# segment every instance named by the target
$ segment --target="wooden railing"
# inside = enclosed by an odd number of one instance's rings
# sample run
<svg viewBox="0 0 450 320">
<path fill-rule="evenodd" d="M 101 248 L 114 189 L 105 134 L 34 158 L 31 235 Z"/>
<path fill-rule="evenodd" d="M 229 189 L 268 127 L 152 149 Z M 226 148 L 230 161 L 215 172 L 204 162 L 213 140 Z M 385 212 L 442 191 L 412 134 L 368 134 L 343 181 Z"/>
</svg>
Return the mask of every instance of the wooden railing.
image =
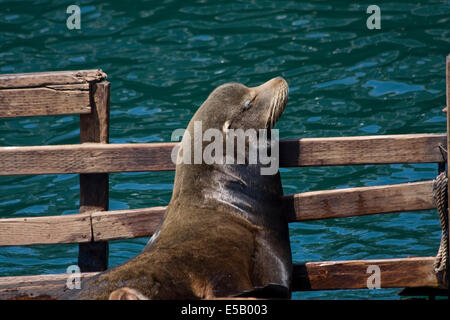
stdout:
<svg viewBox="0 0 450 320">
<path fill-rule="evenodd" d="M 80 114 L 80 143 L 93 143 L 97 145 L 107 144 L 109 137 L 109 107 L 110 87 L 109 82 L 104 81 L 107 75 L 100 70 L 82 70 L 78 71 L 51 72 L 4 75 L 0 76 L 0 117 L 40 116 L 45 115 Z M 53 159 L 44 151 L 39 151 L 20 157 L 27 148 L 15 147 L 2 147 L 0 175 L 7 175 L 14 174 L 10 169 L 15 168 L 19 171 L 15 174 L 38 174 L 49 173 L 44 170 L 36 172 L 27 172 L 27 163 L 33 163 L 39 167 L 59 163 L 60 167 L 70 166 L 83 161 L 76 153 L 70 158 Z M 108 174 L 95 172 L 91 173 L 80 172 L 80 213 L 84 214 L 84 220 L 92 212 L 108 210 Z M 82 271 L 90 271 L 103 270 L 107 268 L 108 254 L 108 244 L 104 242 L 80 243 L 78 263 Z M 11 228 L 12 221 L 6 220 L 5 225 L 0 228 L 3 237 L 8 235 L 14 238 L 25 236 L 35 228 L 31 227 L 22 234 L 11 235 L 18 229 Z M 69 220 L 67 225 L 58 225 L 66 230 L 70 224 Z M 60 151 L 64 150 L 64 146 L 57 146 Z M 50 230 L 51 238 L 55 230 Z M 17 166 L 11 165 L 18 160 Z M 72 224 L 75 229 L 79 226 Z M 18 152 L 9 153 L 14 150 Z"/>
<path fill-rule="evenodd" d="M 73 215 L 0 219 L 0 246 L 75 243 L 80 243 L 79 264 L 85 278 L 99 272 L 107 267 L 107 240 L 148 237 L 154 232 L 165 211 L 165 207 L 108 211 L 108 172 L 175 170 L 170 155 L 175 143 L 108 144 L 109 108 L 109 85 L 104 79 L 106 75 L 99 70 L 69 72 L 54 72 L 0 76 L 0 117 L 10 117 L 76 113 L 80 114 L 80 145 L 70 145 L 21 147 L 0 147 L 0 175 L 45 174 L 80 174 L 80 213 Z M 441 163 L 441 169 L 444 159 L 439 146 L 448 147 L 447 133 L 327 138 L 310 138 L 280 141 L 280 165 L 284 167 L 407 163 Z M 432 190 L 432 181 L 420 181 L 412 183 L 308 192 L 288 195 L 283 198 L 284 209 L 290 223 L 301 221 L 434 209 Z M 294 265 L 294 290 L 367 289 L 368 265 L 377 265 L 381 271 L 381 288 L 447 288 L 446 280 L 433 272 L 433 257 L 415 257 L 413 258 L 343 261 L 311 262 Z M 56 295 L 64 289 L 67 274 L 0 278 L 0 298 L 8 298 L 16 296 Z M 447 105 L 450 105 L 450 58 L 447 58 Z"/>
</svg>

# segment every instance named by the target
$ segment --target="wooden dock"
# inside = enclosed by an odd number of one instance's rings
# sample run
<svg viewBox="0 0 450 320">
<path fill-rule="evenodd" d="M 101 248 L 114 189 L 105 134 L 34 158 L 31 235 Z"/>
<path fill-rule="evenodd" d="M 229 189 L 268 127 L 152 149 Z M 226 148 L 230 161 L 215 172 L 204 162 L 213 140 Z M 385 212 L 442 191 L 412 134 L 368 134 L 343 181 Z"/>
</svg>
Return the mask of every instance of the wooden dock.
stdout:
<svg viewBox="0 0 450 320">
<path fill-rule="evenodd" d="M 80 144 L 65 145 L 12 147 L 0 147 L 0 175 L 80 174 L 80 203 L 79 214 L 38 217 L 10 218 L 0 219 L 0 246 L 22 246 L 44 244 L 79 243 L 78 265 L 86 278 L 108 267 L 108 240 L 147 237 L 152 235 L 165 211 L 165 207 L 108 211 L 108 172 L 119 172 L 175 170 L 170 154 L 176 143 L 109 144 L 109 83 L 105 80 L 106 74 L 100 70 L 55 72 L 0 75 L 0 117 L 43 116 L 47 115 L 80 114 Z M 413 163 L 437 163 L 442 170 L 446 161 L 439 147 L 449 148 L 450 116 L 447 112 L 447 133 L 363 136 L 353 137 L 307 138 L 280 141 L 280 167 Z M 290 223 L 313 220 L 435 209 L 432 192 L 432 181 L 418 181 L 412 183 L 308 192 L 284 196 L 283 206 Z M 381 269 L 381 288 L 410 288 L 433 294 L 448 288 L 449 265 L 445 274 L 435 274 L 433 267 L 434 257 L 410 257 L 412 258 L 310 262 L 294 265 L 294 291 L 320 290 L 367 289 L 368 267 L 375 264 Z M 0 277 L 0 300 L 23 296 L 34 297 L 55 296 L 64 289 L 69 274 Z M 446 61 L 447 106 L 450 106 L 450 55 Z M 436 253 L 439 246 L 436 242 Z"/>
</svg>

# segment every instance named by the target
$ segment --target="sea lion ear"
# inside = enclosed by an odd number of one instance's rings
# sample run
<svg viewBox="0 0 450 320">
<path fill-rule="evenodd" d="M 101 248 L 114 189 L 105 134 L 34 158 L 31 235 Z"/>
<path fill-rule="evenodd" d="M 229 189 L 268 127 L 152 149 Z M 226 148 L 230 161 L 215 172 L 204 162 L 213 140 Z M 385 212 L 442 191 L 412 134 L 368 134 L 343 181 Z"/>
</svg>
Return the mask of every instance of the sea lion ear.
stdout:
<svg viewBox="0 0 450 320">
<path fill-rule="evenodd" d="M 226 120 L 223 125 L 222 130 L 223 133 L 227 134 L 231 125 L 231 121 L 230 120 Z"/>
</svg>

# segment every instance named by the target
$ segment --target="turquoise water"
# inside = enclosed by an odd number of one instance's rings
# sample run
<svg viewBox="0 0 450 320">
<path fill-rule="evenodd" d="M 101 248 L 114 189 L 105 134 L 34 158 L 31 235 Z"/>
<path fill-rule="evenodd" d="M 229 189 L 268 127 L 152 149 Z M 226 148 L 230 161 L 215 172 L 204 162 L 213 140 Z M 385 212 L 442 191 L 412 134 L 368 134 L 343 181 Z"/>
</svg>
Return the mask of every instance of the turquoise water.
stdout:
<svg viewBox="0 0 450 320">
<path fill-rule="evenodd" d="M 68 30 L 66 9 L 74 1 L 0 1 L 0 73 L 9 73 L 100 68 L 106 72 L 111 83 L 111 143 L 155 142 L 170 141 L 172 130 L 185 127 L 196 109 L 216 86 L 226 82 L 238 81 L 250 86 L 257 85 L 275 76 L 282 75 L 291 86 L 288 105 L 277 126 L 282 139 L 288 138 L 446 132 L 445 118 L 441 110 L 445 102 L 445 56 L 450 53 L 450 1 L 404 2 L 380 1 L 382 30 L 367 30 L 366 23 L 368 2 L 356 4 L 345 1 L 315 1 L 305 2 L 283 1 L 76 1 L 81 8 L 81 30 Z M 436 255 L 441 232 L 436 211 L 420 211 L 290 224 L 293 257 L 295 262 L 330 260 L 387 258 Z M 0 218 L 69 214 L 77 213 L 79 188 L 77 175 L 0 176 Z M 323 167 L 281 169 L 285 194 L 316 190 L 376 185 L 433 179 L 438 171 L 435 163 L 373 166 Z M 78 143 L 79 121 L 77 116 L 0 119 L 0 146 L 8 146 Z M 140 173 L 110 174 L 110 209 L 139 208 L 166 205 L 170 199 L 174 174 L 170 172 Z M 0 247 L 0 276 L 60 273 L 77 261 L 77 245 Z M 398 299 L 398 289 L 295 293 L 294 297 L 300 299 Z M 135 239 L 126 241 L 112 241 L 110 248 L 110 265 L 114 266 L 138 254 L 148 239 Z"/>
</svg>

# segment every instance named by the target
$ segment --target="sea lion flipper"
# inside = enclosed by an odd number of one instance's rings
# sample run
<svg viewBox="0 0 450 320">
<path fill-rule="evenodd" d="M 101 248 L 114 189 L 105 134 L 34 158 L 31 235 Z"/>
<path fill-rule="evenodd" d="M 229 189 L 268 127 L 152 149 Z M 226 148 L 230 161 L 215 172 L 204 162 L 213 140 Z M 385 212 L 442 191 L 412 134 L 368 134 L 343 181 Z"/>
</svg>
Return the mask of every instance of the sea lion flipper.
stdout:
<svg viewBox="0 0 450 320">
<path fill-rule="evenodd" d="M 135 289 L 127 287 L 123 287 L 112 292 L 109 297 L 109 300 L 149 300 L 149 298 L 144 295 L 139 291 Z"/>
</svg>

